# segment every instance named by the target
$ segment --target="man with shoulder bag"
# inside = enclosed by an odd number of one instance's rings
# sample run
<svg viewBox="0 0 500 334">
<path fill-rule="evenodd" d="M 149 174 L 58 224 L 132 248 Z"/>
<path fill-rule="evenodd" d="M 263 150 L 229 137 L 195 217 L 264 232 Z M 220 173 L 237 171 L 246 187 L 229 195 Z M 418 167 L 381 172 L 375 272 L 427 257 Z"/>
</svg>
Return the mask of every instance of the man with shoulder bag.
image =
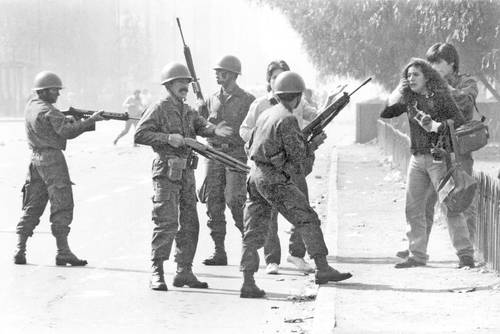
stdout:
<svg viewBox="0 0 500 334">
<path fill-rule="evenodd" d="M 467 122 L 456 129 L 458 147 L 455 152 L 457 159 L 461 161 L 462 168 L 471 176 L 473 176 L 473 164 L 472 151 L 477 150 L 486 145 L 488 137 L 488 130 L 483 121 L 483 116 L 481 121 L 473 120 L 475 105 L 475 101 L 478 94 L 477 82 L 472 76 L 459 73 L 459 56 L 457 51 L 454 46 L 448 43 L 436 43 L 430 47 L 426 54 L 427 59 L 435 70 L 438 71 L 448 84 L 448 88 L 455 103 L 462 113 Z M 425 210 L 425 215 L 427 227 L 427 240 L 428 240 L 433 224 L 435 206 L 437 199 L 437 194 L 431 186 L 426 197 L 428 197 Z M 476 233 L 477 202 L 477 198 L 474 198 L 471 204 L 465 209 L 464 213 L 471 241 L 474 241 Z M 405 258 L 409 256 L 409 250 L 396 252 L 398 257 Z M 463 266 L 462 262 L 459 266 Z"/>
</svg>

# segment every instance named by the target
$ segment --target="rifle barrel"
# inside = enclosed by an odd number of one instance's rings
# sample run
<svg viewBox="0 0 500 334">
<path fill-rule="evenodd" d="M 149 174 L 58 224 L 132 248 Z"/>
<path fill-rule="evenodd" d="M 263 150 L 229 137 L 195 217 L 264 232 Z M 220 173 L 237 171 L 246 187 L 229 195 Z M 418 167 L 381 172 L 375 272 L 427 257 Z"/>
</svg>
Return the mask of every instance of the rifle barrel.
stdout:
<svg viewBox="0 0 500 334">
<path fill-rule="evenodd" d="M 182 40 L 184 46 L 186 47 L 185 38 L 184 40 L 183 32 L 181 26 L 180 19 L 177 17 L 176 19 L 180 33 Z"/>
<path fill-rule="evenodd" d="M 366 80 L 352 92 L 349 95 L 349 97 L 353 95 L 356 92 L 362 87 L 368 83 L 368 82 L 372 80 L 372 78 L 370 77 Z"/>
</svg>

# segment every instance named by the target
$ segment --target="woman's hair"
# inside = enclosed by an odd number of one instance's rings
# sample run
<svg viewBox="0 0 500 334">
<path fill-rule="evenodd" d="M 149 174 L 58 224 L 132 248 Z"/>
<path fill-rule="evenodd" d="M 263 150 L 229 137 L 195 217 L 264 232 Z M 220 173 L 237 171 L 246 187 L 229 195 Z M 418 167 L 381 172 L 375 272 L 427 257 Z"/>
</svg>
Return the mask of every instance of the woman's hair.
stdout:
<svg viewBox="0 0 500 334">
<path fill-rule="evenodd" d="M 448 88 L 446 83 L 439 73 L 425 60 L 420 58 L 412 58 L 402 71 L 402 79 L 407 79 L 409 67 L 415 67 L 421 70 L 423 75 L 426 80 L 426 87 L 430 94 L 437 93 L 437 94 L 448 93 Z M 405 103 L 412 99 L 417 93 L 413 92 L 410 88 L 411 87 L 407 87 L 401 92 L 403 96 L 402 102 Z"/>
<path fill-rule="evenodd" d="M 290 69 L 287 63 L 283 60 L 272 60 L 267 67 L 266 74 L 266 80 L 268 84 L 267 87 L 267 91 L 269 92 L 271 91 L 270 82 L 272 74 L 275 70 L 280 69 L 284 71 L 289 71 Z"/>
</svg>

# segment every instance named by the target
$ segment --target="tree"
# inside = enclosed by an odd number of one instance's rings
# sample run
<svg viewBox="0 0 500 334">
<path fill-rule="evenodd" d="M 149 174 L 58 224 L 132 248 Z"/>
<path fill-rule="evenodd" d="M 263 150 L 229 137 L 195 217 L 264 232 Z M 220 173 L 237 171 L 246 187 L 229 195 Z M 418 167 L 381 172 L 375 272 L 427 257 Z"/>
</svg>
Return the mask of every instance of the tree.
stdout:
<svg viewBox="0 0 500 334">
<path fill-rule="evenodd" d="M 288 18 L 293 28 L 302 36 L 304 45 L 313 62 L 324 76 L 335 74 L 351 76 L 360 79 L 372 74 L 385 88 L 392 88 L 399 79 L 401 70 L 411 57 L 424 57 L 426 51 L 433 43 L 447 41 L 456 46 L 461 56 L 461 70 L 475 74 L 481 73 L 487 79 L 500 80 L 500 0 L 460 0 L 454 1 L 448 0 L 360 0 L 356 1 L 342 0 L 256 0 L 281 10 Z"/>
</svg>

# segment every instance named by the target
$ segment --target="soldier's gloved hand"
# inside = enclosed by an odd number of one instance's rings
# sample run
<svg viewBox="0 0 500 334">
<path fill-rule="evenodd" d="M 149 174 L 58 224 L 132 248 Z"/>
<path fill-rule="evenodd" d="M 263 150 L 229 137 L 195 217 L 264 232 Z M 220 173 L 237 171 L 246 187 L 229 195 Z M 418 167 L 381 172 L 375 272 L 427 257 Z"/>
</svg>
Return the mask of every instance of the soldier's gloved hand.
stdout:
<svg viewBox="0 0 500 334">
<path fill-rule="evenodd" d="M 169 134 L 168 137 L 168 144 L 176 148 L 180 147 L 185 146 L 185 143 L 184 138 L 182 135 L 178 134 Z"/>
<path fill-rule="evenodd" d="M 226 137 L 231 135 L 233 133 L 233 129 L 231 127 L 227 126 L 225 121 L 222 121 L 215 126 L 215 135 L 222 137 Z"/>
<path fill-rule="evenodd" d="M 99 110 L 99 111 L 95 113 L 90 117 L 89 116 L 89 120 L 91 120 L 95 122 L 104 120 L 108 120 L 107 119 L 103 117 L 104 110 Z"/>
<path fill-rule="evenodd" d="M 315 150 L 324 142 L 327 137 L 325 132 L 323 130 L 321 133 L 312 138 L 311 143 L 312 149 Z"/>
</svg>

